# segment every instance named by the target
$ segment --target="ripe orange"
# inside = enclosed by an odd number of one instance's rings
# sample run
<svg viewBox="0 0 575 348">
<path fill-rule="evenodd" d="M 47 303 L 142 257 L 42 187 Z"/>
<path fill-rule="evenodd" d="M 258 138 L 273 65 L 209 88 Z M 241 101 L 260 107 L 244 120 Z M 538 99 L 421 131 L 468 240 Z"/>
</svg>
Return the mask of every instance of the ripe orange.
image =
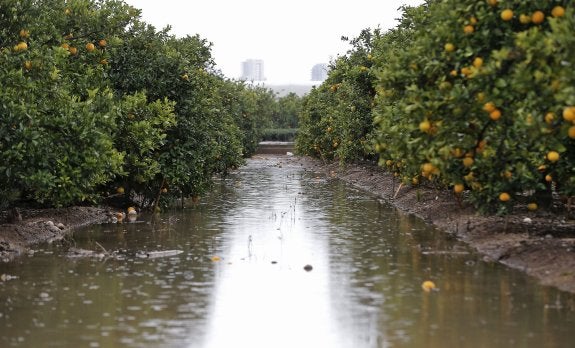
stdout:
<svg viewBox="0 0 575 348">
<path fill-rule="evenodd" d="M 493 7 L 498 5 L 498 0 L 487 0 L 487 2 L 490 6 L 494 6 Z"/>
<path fill-rule="evenodd" d="M 99 43 L 98 43 L 100 47 L 106 47 L 107 45 L 107 41 L 104 39 L 99 40 Z"/>
<path fill-rule="evenodd" d="M 462 184 L 455 184 L 453 188 L 454 192 L 457 194 L 459 194 L 463 192 L 464 190 L 464 185 Z"/>
<path fill-rule="evenodd" d="M 505 202 L 509 201 L 511 199 L 510 195 L 506 192 L 504 192 L 499 195 L 499 199 L 500 201 Z"/>
<path fill-rule="evenodd" d="M 511 21 L 514 15 L 513 11 L 510 9 L 506 9 L 502 11 L 500 17 L 501 15 L 501 19 L 505 21 Z"/>
<path fill-rule="evenodd" d="M 92 43 L 87 43 L 86 46 L 86 50 L 89 52 L 91 52 L 95 50 L 95 45 Z"/>
<path fill-rule="evenodd" d="M 472 166 L 474 162 L 474 159 L 471 157 L 466 157 L 463 159 L 463 163 L 464 167 L 468 167 L 467 168 Z"/>
<path fill-rule="evenodd" d="M 431 128 L 431 123 L 427 120 L 423 120 L 419 125 L 419 129 L 423 132 L 428 133 Z"/>
<path fill-rule="evenodd" d="M 553 162 L 553 163 L 558 161 L 560 157 L 559 153 L 555 151 L 549 151 L 547 155 L 547 159 L 551 162 Z"/>
<path fill-rule="evenodd" d="M 426 174 L 429 174 L 435 171 L 435 166 L 431 163 L 428 162 L 428 163 L 423 164 L 422 168 L 422 172 Z"/>
<path fill-rule="evenodd" d="M 427 292 L 429 292 L 435 289 L 436 289 L 436 285 L 431 281 L 427 280 L 422 283 L 422 289 Z"/>
<path fill-rule="evenodd" d="M 567 121 L 571 122 L 575 121 L 575 107 L 571 106 L 572 107 L 566 107 L 563 111 L 563 118 Z"/>
<path fill-rule="evenodd" d="M 19 42 L 14 48 L 14 50 L 18 52 L 27 50 L 28 48 L 28 46 L 26 42 Z"/>
<path fill-rule="evenodd" d="M 468 67 L 465 67 L 461 68 L 461 73 L 466 76 L 470 76 L 471 75 L 473 71 Z"/>
<path fill-rule="evenodd" d="M 476 57 L 473 62 L 473 66 L 478 69 L 479 68 L 483 65 L 483 59 L 480 57 Z"/>
<path fill-rule="evenodd" d="M 465 26 L 464 26 L 463 30 L 465 34 L 469 34 L 473 33 L 475 29 L 474 28 L 472 25 L 467 25 Z"/>
<path fill-rule="evenodd" d="M 568 130 L 568 134 L 569 138 L 574 139 L 575 139 L 575 126 L 571 126 Z"/>
<path fill-rule="evenodd" d="M 545 116 L 545 121 L 547 124 L 551 124 L 554 120 L 555 118 L 555 114 L 552 112 L 548 112 Z"/>
<path fill-rule="evenodd" d="M 497 121 L 501 116 L 501 111 L 498 109 L 496 109 L 491 112 L 490 112 L 489 116 L 493 121 Z"/>
<path fill-rule="evenodd" d="M 565 9 L 561 6 L 556 6 L 552 9 L 552 13 L 551 11 L 552 16 L 557 18 L 558 17 L 563 17 L 565 14 Z"/>
<path fill-rule="evenodd" d="M 545 181 L 550 182 L 552 182 L 553 178 L 550 174 L 549 174 L 545 176 Z"/>
<path fill-rule="evenodd" d="M 70 46 L 69 45 L 68 43 L 64 43 L 60 46 L 63 48 L 67 50 L 68 50 Z"/>
<path fill-rule="evenodd" d="M 458 74 L 457 70 L 452 70 L 451 72 L 450 70 L 450 75 L 454 77 L 456 77 Z"/>
<path fill-rule="evenodd" d="M 69 51 L 72 55 L 76 55 L 78 51 L 79 50 L 75 47 L 69 47 Z"/>
<path fill-rule="evenodd" d="M 535 24 L 540 24 L 544 22 L 545 18 L 545 14 L 541 11 L 536 11 L 532 14 L 531 19 L 531 21 Z"/>
<path fill-rule="evenodd" d="M 485 111 L 489 113 L 490 113 L 496 110 L 497 109 L 494 103 L 492 102 L 488 102 L 484 104 L 483 109 Z"/>
</svg>

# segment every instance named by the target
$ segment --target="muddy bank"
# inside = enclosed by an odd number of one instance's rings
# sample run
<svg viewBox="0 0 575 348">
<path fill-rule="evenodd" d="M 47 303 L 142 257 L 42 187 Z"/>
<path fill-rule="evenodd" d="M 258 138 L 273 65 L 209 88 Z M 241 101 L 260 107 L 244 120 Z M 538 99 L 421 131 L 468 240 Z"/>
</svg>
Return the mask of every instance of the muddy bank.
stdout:
<svg viewBox="0 0 575 348">
<path fill-rule="evenodd" d="M 429 188 L 400 186 L 393 176 L 370 164 L 341 166 L 336 163 L 325 163 L 309 158 L 268 155 L 256 155 L 270 157 L 282 164 L 297 165 L 329 177 L 341 179 L 361 189 L 378 195 L 404 212 L 414 214 L 447 233 L 453 234 L 473 247 L 489 262 L 499 262 L 513 268 L 519 269 L 536 278 L 543 284 L 553 286 L 565 291 L 575 293 L 575 221 L 566 219 L 561 215 L 555 215 L 544 211 L 532 212 L 519 208 L 515 214 L 506 217 L 482 216 L 476 213 L 472 207 L 458 203 L 451 192 L 439 191 Z M 73 229 L 90 224 L 102 223 L 109 220 L 113 213 L 109 208 L 74 207 L 65 209 L 22 211 L 22 221 L 14 224 L 0 224 L 0 258 L 7 260 L 26 251 L 33 244 L 61 239 Z M 55 227 L 47 222 L 52 221 Z"/>
<path fill-rule="evenodd" d="M 71 207 L 60 209 L 24 209 L 20 210 L 22 221 L 11 223 L 2 223 L 0 226 L 0 258 L 5 261 L 9 261 L 14 257 L 26 252 L 30 246 L 40 243 L 47 242 L 53 242 L 62 239 L 74 229 L 92 224 L 102 223 L 108 221 L 112 215 L 112 211 L 108 208 L 90 207 Z M 2 212 L 1 221 L 5 221 L 7 212 Z"/>
</svg>

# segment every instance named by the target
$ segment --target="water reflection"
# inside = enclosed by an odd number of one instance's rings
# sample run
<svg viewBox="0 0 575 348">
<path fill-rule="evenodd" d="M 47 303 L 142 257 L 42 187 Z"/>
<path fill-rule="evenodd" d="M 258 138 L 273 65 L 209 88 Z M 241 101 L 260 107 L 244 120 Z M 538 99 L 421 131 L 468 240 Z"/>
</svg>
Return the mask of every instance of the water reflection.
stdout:
<svg viewBox="0 0 575 348">
<path fill-rule="evenodd" d="M 91 227 L 76 234 L 73 241 L 75 247 L 96 250 L 120 251 L 122 258 L 68 258 L 62 248 L 46 247 L 13 263 L 0 265 L 0 273 L 17 276 L 0 281 L 0 347 L 71 346 L 104 347 L 349 347 L 570 347 L 574 339 L 575 315 L 574 296 L 535 284 L 530 278 L 495 264 L 485 263 L 459 242 L 426 226 L 419 219 L 399 213 L 378 199 L 331 179 L 276 160 L 255 159 L 237 173 L 220 182 L 212 194 L 185 209 L 167 213 L 153 224 L 144 215 L 137 223 Z M 182 253 L 163 258 L 140 258 L 138 254 L 179 249 Z M 441 290 L 428 293 L 421 290 L 421 282 L 432 279 Z M 309 273 L 302 268 L 308 264 L 314 267 Z"/>
</svg>

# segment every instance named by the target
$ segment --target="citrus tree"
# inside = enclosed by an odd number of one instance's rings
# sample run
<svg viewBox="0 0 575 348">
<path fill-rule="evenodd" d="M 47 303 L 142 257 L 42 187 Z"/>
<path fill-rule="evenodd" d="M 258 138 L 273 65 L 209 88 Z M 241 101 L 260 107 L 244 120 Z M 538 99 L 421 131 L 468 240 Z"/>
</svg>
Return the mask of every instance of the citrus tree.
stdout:
<svg viewBox="0 0 575 348">
<path fill-rule="evenodd" d="M 378 104 L 375 119 L 379 126 L 379 140 L 376 146 L 385 164 L 389 165 L 407 182 L 418 182 L 419 177 L 453 187 L 456 193 L 469 188 L 469 197 L 481 210 L 502 213 L 521 197 L 534 210 L 545 195 L 550 197 L 551 182 L 555 182 L 558 193 L 566 195 L 573 195 L 573 139 L 568 134 L 574 122 L 569 118 L 572 105 L 573 73 L 570 67 L 573 62 L 573 1 L 428 1 L 419 9 L 406 12 L 398 29 L 391 32 L 382 45 L 393 50 L 381 50 L 378 62 Z M 409 38 L 397 43 L 394 36 Z"/>
</svg>

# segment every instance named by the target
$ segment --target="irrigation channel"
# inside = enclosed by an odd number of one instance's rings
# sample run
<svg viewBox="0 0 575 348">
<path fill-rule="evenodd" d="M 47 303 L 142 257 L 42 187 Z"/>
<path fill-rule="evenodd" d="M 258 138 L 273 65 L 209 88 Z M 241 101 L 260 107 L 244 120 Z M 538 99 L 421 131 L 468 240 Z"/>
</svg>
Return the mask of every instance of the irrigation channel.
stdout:
<svg viewBox="0 0 575 348">
<path fill-rule="evenodd" d="M 303 169 L 297 159 L 284 156 L 260 156 L 249 160 L 246 166 L 217 183 L 212 193 L 182 210 L 166 212 L 152 222 L 151 217 L 140 215 L 135 223 L 97 225 L 76 231 L 68 243 L 76 249 L 96 251 L 93 255 L 78 255 L 63 247 L 45 245 L 11 263 L 0 265 L 0 273 L 6 278 L 0 285 L 0 347 L 397 347 L 572 347 L 575 340 L 575 297 L 538 284 L 523 274 L 483 260 L 461 243 L 412 216 L 406 215 L 369 193 L 358 191 L 340 181 Z M 437 288 L 426 292 L 421 285 L 426 279 L 434 282 Z"/>
</svg>

